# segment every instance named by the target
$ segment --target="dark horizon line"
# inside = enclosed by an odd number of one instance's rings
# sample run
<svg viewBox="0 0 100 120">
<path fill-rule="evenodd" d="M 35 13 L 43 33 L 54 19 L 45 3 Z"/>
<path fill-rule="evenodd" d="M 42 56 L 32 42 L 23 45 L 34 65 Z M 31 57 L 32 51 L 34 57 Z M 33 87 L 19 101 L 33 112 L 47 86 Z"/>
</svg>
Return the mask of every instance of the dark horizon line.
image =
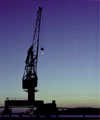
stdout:
<svg viewBox="0 0 100 120">
<path fill-rule="evenodd" d="M 62 109 L 62 108 L 66 109 L 70 109 L 81 108 L 79 109 L 84 108 L 96 109 L 100 109 L 100 107 L 58 107 L 56 108 Z M 31 108 L 29 107 L 9 107 L 12 108 Z M 5 108 L 5 106 L 0 106 L 0 108 Z"/>
</svg>

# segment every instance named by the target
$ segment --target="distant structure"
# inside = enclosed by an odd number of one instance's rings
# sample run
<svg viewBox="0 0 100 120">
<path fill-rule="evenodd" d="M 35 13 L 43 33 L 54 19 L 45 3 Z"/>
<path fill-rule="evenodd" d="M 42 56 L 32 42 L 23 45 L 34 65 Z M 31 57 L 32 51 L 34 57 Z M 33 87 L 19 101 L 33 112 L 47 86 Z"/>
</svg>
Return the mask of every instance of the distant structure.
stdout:
<svg viewBox="0 0 100 120">
<path fill-rule="evenodd" d="M 52 102 L 53 103 L 50 103 L 44 104 L 44 101 L 42 100 L 35 100 L 35 92 L 37 92 L 37 89 L 36 89 L 38 81 L 37 72 L 38 53 L 39 49 L 39 37 L 40 29 L 41 17 L 41 13 L 42 9 L 40 6 L 37 13 L 36 25 L 35 26 L 35 30 L 34 32 L 32 45 L 30 46 L 28 50 L 26 59 L 25 64 L 25 68 L 22 80 L 22 87 L 27 93 L 28 91 L 28 100 L 12 100 L 6 99 L 5 102 L 5 108 L 3 112 L 1 113 L 4 114 L 10 114 L 12 113 L 11 109 L 8 108 L 14 108 L 19 107 L 23 108 L 24 107 L 29 107 L 33 108 L 33 114 L 34 112 L 34 107 L 37 108 L 35 112 L 37 114 L 42 114 L 40 113 L 47 114 L 56 114 L 57 110 L 56 104 L 54 99 Z M 41 48 L 42 52 L 44 49 L 45 48 Z"/>
</svg>

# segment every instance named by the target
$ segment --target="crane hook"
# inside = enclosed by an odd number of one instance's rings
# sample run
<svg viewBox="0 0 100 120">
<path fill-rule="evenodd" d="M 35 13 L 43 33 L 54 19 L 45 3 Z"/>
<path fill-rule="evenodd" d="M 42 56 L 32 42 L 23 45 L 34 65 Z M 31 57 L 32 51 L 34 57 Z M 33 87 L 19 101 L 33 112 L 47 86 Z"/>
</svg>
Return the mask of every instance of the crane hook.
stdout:
<svg viewBox="0 0 100 120">
<path fill-rule="evenodd" d="M 44 51 L 44 47 L 41 47 L 41 54 L 43 55 L 44 54 L 43 51 Z"/>
</svg>

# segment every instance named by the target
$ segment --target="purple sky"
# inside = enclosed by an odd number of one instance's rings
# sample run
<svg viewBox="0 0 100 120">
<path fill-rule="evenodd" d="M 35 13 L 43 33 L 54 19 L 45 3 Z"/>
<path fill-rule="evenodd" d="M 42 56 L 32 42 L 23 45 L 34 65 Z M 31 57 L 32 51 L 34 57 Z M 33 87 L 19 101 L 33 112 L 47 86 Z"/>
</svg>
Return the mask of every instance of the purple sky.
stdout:
<svg viewBox="0 0 100 120">
<path fill-rule="evenodd" d="M 96 107 L 100 107 L 99 100 L 100 93 L 99 88 L 100 83 L 99 80 L 99 10 L 100 4 L 98 0 L 37 0 L 0 0 L 0 104 L 3 104 L 6 97 L 20 99 L 27 98 L 27 94 L 22 89 L 22 78 L 24 70 L 25 63 L 24 62 L 26 58 L 28 48 L 32 41 L 37 11 L 39 6 L 43 7 L 42 16 L 41 26 L 40 43 L 40 47 L 44 43 L 45 50 L 43 56 L 39 51 L 38 72 L 38 79 L 39 77 L 38 89 L 40 90 L 36 95 L 36 99 L 40 99 L 46 102 L 51 102 L 52 100 L 56 100 L 57 106 L 76 107 L 83 106 Z"/>
</svg>

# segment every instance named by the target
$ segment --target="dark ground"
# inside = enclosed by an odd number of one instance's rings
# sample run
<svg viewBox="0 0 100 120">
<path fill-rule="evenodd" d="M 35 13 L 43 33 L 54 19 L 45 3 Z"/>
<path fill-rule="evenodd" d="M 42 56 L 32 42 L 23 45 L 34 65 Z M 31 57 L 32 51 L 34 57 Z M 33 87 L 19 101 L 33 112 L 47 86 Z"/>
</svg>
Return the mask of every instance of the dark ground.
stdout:
<svg viewBox="0 0 100 120">
<path fill-rule="evenodd" d="M 0 118 L 0 120 L 100 120 L 100 118 L 51 118 L 53 119 L 49 118 Z"/>
</svg>

